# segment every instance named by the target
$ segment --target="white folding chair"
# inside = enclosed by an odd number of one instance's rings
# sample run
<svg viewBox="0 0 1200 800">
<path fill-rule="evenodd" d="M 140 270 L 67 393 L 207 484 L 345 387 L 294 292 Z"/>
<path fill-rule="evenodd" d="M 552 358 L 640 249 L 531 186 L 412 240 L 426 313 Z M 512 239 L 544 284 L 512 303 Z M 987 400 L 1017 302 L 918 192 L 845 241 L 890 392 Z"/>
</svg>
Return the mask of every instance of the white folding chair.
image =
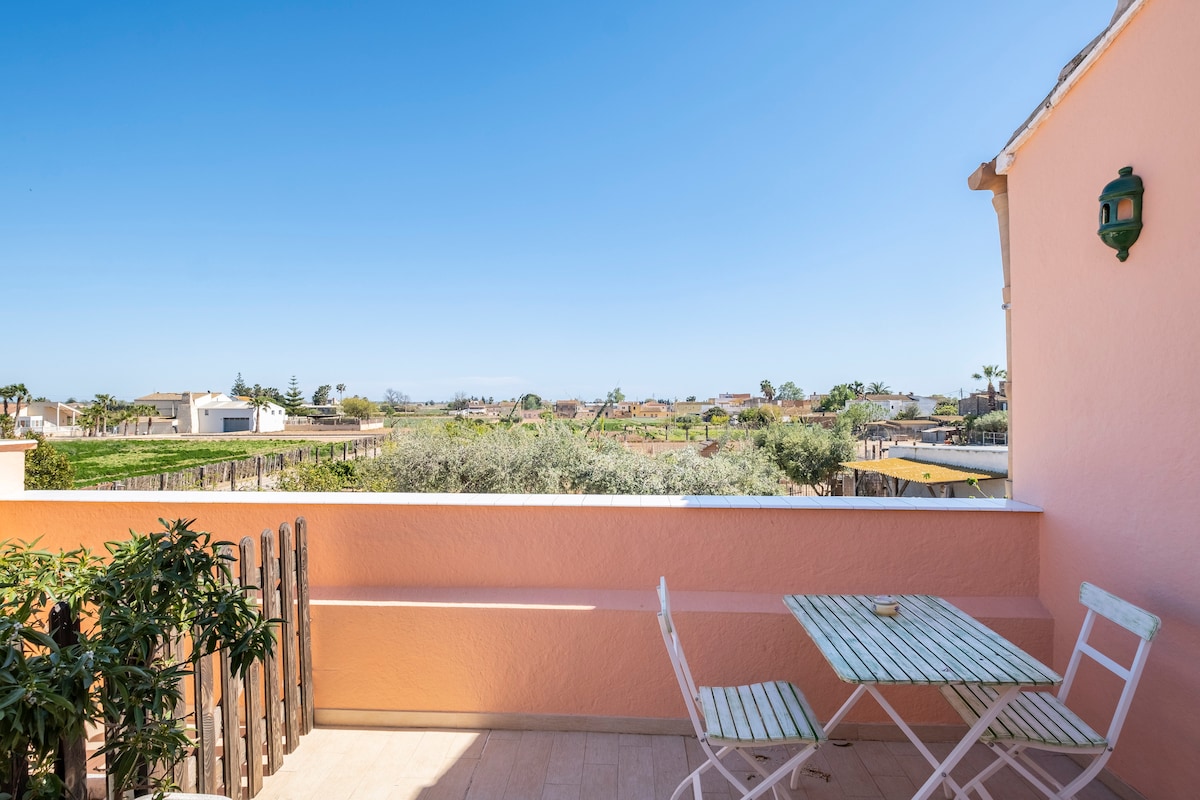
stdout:
<svg viewBox="0 0 1200 800">
<path fill-rule="evenodd" d="M 1081 585 L 1080 602 L 1089 609 L 1057 695 L 1046 692 L 1021 692 L 997 718 L 981 738 L 998 757 L 961 789 L 966 794 L 974 790 L 982 798 L 990 798 L 983 781 L 1007 764 L 1052 800 L 1069 800 L 1098 774 L 1112 754 L 1145 664 L 1152 640 L 1158 632 L 1161 623 L 1159 618 L 1087 582 Z M 1124 680 L 1124 686 L 1106 734 L 1096 732 L 1065 705 L 1083 654 L 1088 656 Z M 1097 614 L 1139 636 L 1140 641 L 1130 666 L 1126 667 L 1096 649 L 1089 641 Z M 1077 778 L 1063 785 L 1027 754 L 1028 750 L 1095 755 L 1094 759 Z M 979 684 L 943 687 L 942 693 L 968 724 L 973 724 L 997 693 Z"/>
<path fill-rule="evenodd" d="M 737 789 L 739 799 L 752 800 L 773 789 L 777 798 L 791 799 L 787 789 L 777 783 L 803 764 L 827 738 L 806 699 L 797 687 L 789 682 L 779 681 L 732 687 L 695 687 L 672 617 L 665 576 L 658 587 L 661 609 L 658 616 L 663 638 L 701 748 L 707 757 L 706 761 L 683 780 L 672 794 L 671 800 L 677 800 L 688 786 L 692 787 L 695 800 L 702 800 L 701 774 L 714 767 Z M 746 749 L 791 744 L 805 746 L 772 772 L 768 772 Z M 734 750 L 764 779 L 752 789 L 720 760 Z"/>
</svg>

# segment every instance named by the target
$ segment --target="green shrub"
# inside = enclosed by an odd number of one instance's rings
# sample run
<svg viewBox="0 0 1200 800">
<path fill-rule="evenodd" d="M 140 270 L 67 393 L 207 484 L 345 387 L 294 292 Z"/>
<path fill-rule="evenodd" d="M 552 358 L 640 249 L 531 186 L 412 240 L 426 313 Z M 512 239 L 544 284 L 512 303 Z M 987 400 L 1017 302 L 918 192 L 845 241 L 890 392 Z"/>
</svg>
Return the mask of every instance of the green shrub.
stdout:
<svg viewBox="0 0 1200 800">
<path fill-rule="evenodd" d="M 64 490 L 73 488 L 75 470 L 67 456 L 45 440 L 42 435 L 31 432 L 25 436 L 38 442 L 38 447 L 25 453 L 25 468 L 24 485 L 27 490 L 45 489 L 50 490 Z"/>
<path fill-rule="evenodd" d="M 223 649 L 236 675 L 253 663 L 262 660 L 275 646 L 270 624 L 232 578 L 229 561 L 209 533 L 191 530 L 191 519 L 163 523 L 164 530 L 109 544 L 105 561 L 83 549 L 62 553 L 42 551 L 27 543 L 10 540 L 0 546 L 0 731 L 0 796 L 48 798 L 64 797 L 63 780 L 55 773 L 54 756 L 61 740 L 83 737 L 88 724 L 105 728 L 108 775 L 119 796 L 139 783 L 138 773 L 151 764 L 167 765 L 167 770 L 150 777 L 151 789 L 171 788 L 171 768 L 193 749 L 182 720 L 175 717 L 184 680 L 200 657 Z M 180 630 L 191 630 L 185 647 L 169 660 L 162 655 L 165 638 Z M 50 625 L 42 622 L 49 606 L 55 606 Z M 81 624 L 74 632 L 65 623 L 72 616 Z"/>
<path fill-rule="evenodd" d="M 317 464 L 305 463 L 299 464 L 285 472 L 279 479 L 278 488 L 283 491 L 334 492 L 357 487 L 358 477 L 354 461 L 334 461 Z"/>
<path fill-rule="evenodd" d="M 1007 432 L 1008 428 L 1008 412 L 1003 410 L 997 410 L 985 414 L 977 418 L 974 422 L 973 429 L 977 431 L 996 432 Z"/>
<path fill-rule="evenodd" d="M 373 490 L 404 492 L 652 494 L 682 495 L 703 494 L 779 494 L 781 473 L 764 454 L 753 448 L 727 448 L 712 458 L 702 458 L 694 450 L 679 450 L 653 457 L 636 453 L 607 438 L 584 439 L 561 422 L 552 422 L 527 431 L 524 426 L 475 431 L 463 426 L 448 427 L 440 431 L 416 431 L 390 444 L 380 458 L 359 464 L 359 486 Z"/>
</svg>

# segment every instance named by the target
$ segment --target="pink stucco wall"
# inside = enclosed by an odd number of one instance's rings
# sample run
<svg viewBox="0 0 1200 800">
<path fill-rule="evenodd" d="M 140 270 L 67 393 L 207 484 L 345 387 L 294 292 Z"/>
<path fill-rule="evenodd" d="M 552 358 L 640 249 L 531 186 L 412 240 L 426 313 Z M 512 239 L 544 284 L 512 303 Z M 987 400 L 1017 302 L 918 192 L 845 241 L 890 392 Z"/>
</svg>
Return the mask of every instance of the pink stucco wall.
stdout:
<svg viewBox="0 0 1200 800">
<path fill-rule="evenodd" d="M 156 528 L 156 518 L 188 517 L 222 537 L 239 538 L 302 515 L 309 521 L 316 701 L 319 709 L 479 713 L 604 718 L 680 719 L 686 714 L 657 629 L 655 586 L 661 574 L 670 581 L 680 628 L 698 679 L 710 684 L 787 677 L 804 686 L 819 714 L 828 717 L 849 694 L 781 603 L 782 594 L 795 592 L 930 593 L 948 597 L 1042 659 L 1049 659 L 1052 621 L 1037 599 L 1038 513 L 982 509 L 988 501 L 929 501 L 926 511 L 905 500 L 901 510 L 837 508 L 763 508 L 748 497 L 741 508 L 642 507 L 640 498 L 596 498 L 597 506 L 563 506 L 564 498 L 461 498 L 440 501 L 419 496 L 327 496 L 318 500 L 289 494 L 74 493 L 68 502 L 42 492 L 0 503 L 0 536 L 42 538 L 43 546 L 99 546 L 106 540 Z M 892 697 L 912 722 L 934 724 L 957 721 L 933 689 L 913 689 Z M 882 714 L 863 703 L 859 722 L 883 721 Z"/>
<path fill-rule="evenodd" d="M 1055 664 L 1064 667 L 1082 616 L 1076 597 L 1080 581 L 1090 580 L 1162 616 L 1163 627 L 1111 769 L 1152 799 L 1194 797 L 1200 782 L 1200 731 L 1193 722 L 1200 699 L 1200 594 L 1197 590 L 1200 505 L 1200 419 L 1191 402 L 1200 392 L 1200 147 L 1196 142 L 1200 125 L 1200 4 L 1190 0 L 1151 0 L 1019 152 L 1010 170 L 1012 309 L 1011 388 L 1015 498 L 1043 507 L 1040 598 L 1056 617 Z M 1145 228 L 1125 264 L 1096 237 L 1099 192 L 1127 164 L 1145 180 Z M 1107 719 L 1112 695 L 1078 686 L 1076 699 L 1093 719 Z"/>
</svg>

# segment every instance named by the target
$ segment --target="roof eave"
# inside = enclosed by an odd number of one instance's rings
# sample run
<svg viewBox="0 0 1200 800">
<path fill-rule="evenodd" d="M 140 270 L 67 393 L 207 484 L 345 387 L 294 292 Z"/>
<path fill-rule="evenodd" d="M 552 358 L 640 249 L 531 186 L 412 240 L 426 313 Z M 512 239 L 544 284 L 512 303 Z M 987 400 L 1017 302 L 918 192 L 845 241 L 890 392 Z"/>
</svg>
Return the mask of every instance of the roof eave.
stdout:
<svg viewBox="0 0 1200 800">
<path fill-rule="evenodd" d="M 1093 43 L 1089 43 L 1090 48 L 1076 66 L 1063 78 L 1049 95 L 1043 100 L 1038 109 L 1013 135 L 995 159 L 995 172 L 999 175 L 1006 175 L 1013 162 L 1019 149 L 1051 115 L 1061 100 L 1106 51 L 1133 18 L 1145 5 L 1148 0 L 1133 0 L 1126 9 L 1112 20 L 1108 28 Z"/>
</svg>

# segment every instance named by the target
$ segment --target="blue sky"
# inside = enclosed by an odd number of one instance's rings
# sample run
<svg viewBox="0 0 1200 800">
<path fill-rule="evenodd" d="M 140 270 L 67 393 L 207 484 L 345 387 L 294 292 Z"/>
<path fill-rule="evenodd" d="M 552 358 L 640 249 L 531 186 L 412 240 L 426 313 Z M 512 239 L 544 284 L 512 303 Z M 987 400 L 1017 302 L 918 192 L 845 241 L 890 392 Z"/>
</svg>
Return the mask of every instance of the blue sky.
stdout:
<svg viewBox="0 0 1200 800">
<path fill-rule="evenodd" d="M 306 394 L 325 382 L 377 399 L 390 387 L 423 401 L 466 394 L 593 399 L 618 384 L 629 397 L 679 397 L 755 390 L 763 378 L 819 392 L 841 381 L 883 381 L 899 391 L 958 393 L 981 365 L 1005 363 L 999 248 L 989 193 L 969 192 L 965 177 L 996 152 L 1052 85 L 1060 68 L 1109 21 L 1113 0 L 856 2 L 553 2 L 25 3 L 0 6 L 0 273 L 8 278 L 6 383 L 17 381 L 52 400 L 106 393 L 128 399 L 153 391 L 228 390 L 236 375 L 284 390 L 293 374 Z"/>
</svg>

